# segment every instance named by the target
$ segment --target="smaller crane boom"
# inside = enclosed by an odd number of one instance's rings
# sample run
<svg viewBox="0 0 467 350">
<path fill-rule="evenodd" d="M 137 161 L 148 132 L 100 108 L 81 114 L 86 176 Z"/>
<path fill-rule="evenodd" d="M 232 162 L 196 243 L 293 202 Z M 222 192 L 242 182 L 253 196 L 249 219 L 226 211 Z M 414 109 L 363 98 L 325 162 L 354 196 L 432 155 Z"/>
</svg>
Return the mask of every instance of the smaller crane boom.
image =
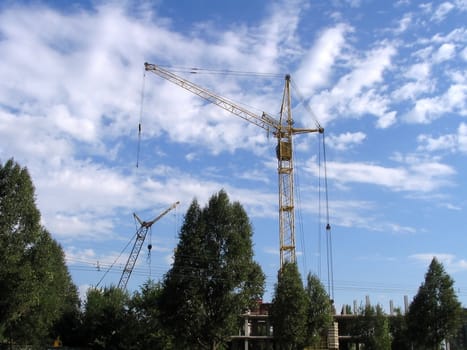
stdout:
<svg viewBox="0 0 467 350">
<path fill-rule="evenodd" d="M 129 257 L 125 266 L 118 284 L 118 288 L 125 289 L 138 257 L 145 239 L 148 231 L 152 226 L 156 222 L 177 206 L 180 203 L 177 201 L 164 211 L 155 218 L 149 222 L 143 221 L 134 213 L 133 214 L 136 219 L 140 225 L 139 229 L 136 232 L 136 239 Z"/>
</svg>

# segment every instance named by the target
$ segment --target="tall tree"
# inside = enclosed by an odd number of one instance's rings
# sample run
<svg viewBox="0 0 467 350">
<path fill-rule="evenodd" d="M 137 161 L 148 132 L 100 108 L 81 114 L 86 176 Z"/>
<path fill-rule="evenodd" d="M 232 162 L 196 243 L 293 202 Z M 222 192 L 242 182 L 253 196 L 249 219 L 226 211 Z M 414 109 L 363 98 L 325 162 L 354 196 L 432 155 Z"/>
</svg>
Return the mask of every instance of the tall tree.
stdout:
<svg viewBox="0 0 467 350">
<path fill-rule="evenodd" d="M 390 333 L 392 337 L 392 341 L 391 345 L 394 350 L 411 350 L 410 342 L 407 330 L 407 326 L 406 317 L 402 312 L 400 308 L 396 308 L 392 317 L 389 318 L 390 326 Z"/>
<path fill-rule="evenodd" d="M 207 206 L 202 209 L 194 199 L 188 210 L 181 230 L 179 243 L 175 252 L 173 266 L 165 276 L 159 305 L 162 319 L 164 323 L 172 333 L 177 348 L 204 349 L 219 349 L 236 330 L 239 315 L 252 306 L 254 302 L 262 296 L 264 289 L 264 275 L 259 266 L 253 259 L 252 228 L 248 216 L 238 201 L 231 203 L 225 191 L 221 191 L 211 197 Z"/>
<path fill-rule="evenodd" d="M 410 305 L 407 317 L 408 330 L 415 345 L 425 349 L 439 349 L 441 342 L 454 336 L 459 328 L 460 318 L 462 310 L 453 286 L 453 281 L 450 276 L 446 273 L 442 264 L 435 258 L 433 258 L 426 274 L 424 282 L 420 286 L 416 295 Z"/>
<path fill-rule="evenodd" d="M 27 169 L 23 168 L 11 158 L 4 165 L 0 165 L 0 254 L 2 261 L 0 268 L 0 342 L 11 341 L 20 344 L 43 344 L 48 342 L 48 334 L 54 323 L 60 318 L 67 307 L 77 307 L 78 299 L 76 288 L 73 284 L 67 270 L 62 249 L 44 228 L 40 225 L 40 213 L 36 206 L 35 200 L 34 187 Z"/>
<path fill-rule="evenodd" d="M 133 331 L 134 320 L 128 311 L 129 297 L 128 293 L 114 286 L 102 288 L 91 288 L 87 292 L 83 318 L 83 338 L 86 346 L 92 349 L 137 349 L 131 336 Z"/>
<path fill-rule="evenodd" d="M 21 326 L 18 331 L 21 330 L 25 339 L 32 337 L 39 339 L 46 339 L 46 335 L 50 335 L 49 341 L 46 343 L 51 344 L 51 338 L 63 337 L 60 331 L 69 331 L 65 329 L 54 329 L 54 326 L 68 314 L 78 315 L 79 305 L 79 300 L 77 288 L 73 283 L 70 275 L 66 266 L 64 254 L 60 245 L 53 239 L 48 231 L 42 229 L 34 246 L 31 247 L 28 253 L 28 258 L 31 262 L 34 272 L 33 283 L 39 286 L 35 295 L 37 299 L 37 305 L 26 312 L 21 319 Z"/>
<path fill-rule="evenodd" d="M 130 301 L 130 309 L 134 314 L 136 322 L 136 327 L 132 330 L 133 336 L 136 340 L 135 342 L 139 349 L 151 349 L 166 350 L 173 349 L 171 338 L 162 326 L 163 321 L 159 314 L 158 302 L 162 291 L 162 287 L 160 283 L 156 283 L 149 279 L 140 289 L 140 291 L 135 292 Z"/>
<path fill-rule="evenodd" d="M 318 277 L 309 273 L 307 277 L 307 283 L 306 290 L 308 306 L 307 319 L 307 345 L 318 345 L 321 339 L 326 338 L 328 330 L 333 320 L 332 313 L 332 303 L 324 287 Z"/>
<path fill-rule="evenodd" d="M 308 300 L 296 263 L 290 262 L 285 262 L 278 273 L 278 281 L 275 287 L 274 295 L 270 311 L 270 316 L 276 346 L 282 350 L 292 350 L 299 349 L 306 344 Z"/>
<path fill-rule="evenodd" d="M 23 169 L 10 158 L 0 169 L 0 256 L 2 256 L 2 263 L 0 267 L 0 341 L 11 336 L 14 329 L 14 324 L 30 307 L 34 302 L 34 298 L 31 297 L 33 268 L 25 255 L 29 244 L 34 241 L 34 237 L 40 229 L 39 221 L 41 216 L 35 205 L 34 196 L 34 188 L 29 176 L 27 169 Z"/>
<path fill-rule="evenodd" d="M 392 345 L 392 340 L 389 327 L 389 321 L 387 316 L 384 312 L 382 307 L 379 304 L 375 307 L 368 304 L 364 306 L 361 306 L 358 313 L 355 317 L 347 331 L 358 340 L 362 349 L 369 350 L 390 350 Z"/>
<path fill-rule="evenodd" d="M 372 345 L 369 349 L 380 350 L 391 350 L 392 341 L 390 332 L 389 321 L 387 316 L 384 312 L 382 307 L 378 304 L 376 307 L 374 322 L 374 331 Z"/>
</svg>

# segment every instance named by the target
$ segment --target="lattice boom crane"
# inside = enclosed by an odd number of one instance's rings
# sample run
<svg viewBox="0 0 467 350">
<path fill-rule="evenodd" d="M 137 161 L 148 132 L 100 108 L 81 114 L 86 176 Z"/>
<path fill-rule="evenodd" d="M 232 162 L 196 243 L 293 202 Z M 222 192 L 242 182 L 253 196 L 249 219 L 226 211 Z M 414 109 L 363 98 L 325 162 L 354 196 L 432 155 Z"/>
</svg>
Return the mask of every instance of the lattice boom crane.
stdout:
<svg viewBox="0 0 467 350">
<path fill-rule="evenodd" d="M 290 75 L 285 75 L 285 84 L 279 121 L 265 112 L 259 115 L 250 111 L 227 99 L 177 75 L 172 72 L 154 64 L 145 63 L 145 70 L 153 73 L 189 91 L 226 110 L 233 114 L 246 120 L 270 132 L 271 131 L 276 138 L 278 143 L 276 149 L 278 162 L 279 200 L 279 228 L 280 250 L 280 266 L 282 267 L 285 262 L 296 262 L 295 247 L 295 225 L 294 202 L 293 160 L 292 147 L 292 139 L 294 134 L 312 133 L 316 132 L 323 133 L 324 129 L 319 126 L 316 128 L 297 128 L 293 127 L 293 123 L 291 107 L 290 84 Z"/>
<path fill-rule="evenodd" d="M 124 268 L 120 279 L 118 284 L 118 288 L 125 289 L 138 257 L 145 239 L 148 231 L 152 226 L 156 222 L 177 206 L 180 203 L 177 201 L 164 211 L 155 218 L 149 222 L 143 221 L 134 213 L 133 215 L 140 225 L 139 229 L 136 232 L 136 239 L 126 264 Z"/>
</svg>

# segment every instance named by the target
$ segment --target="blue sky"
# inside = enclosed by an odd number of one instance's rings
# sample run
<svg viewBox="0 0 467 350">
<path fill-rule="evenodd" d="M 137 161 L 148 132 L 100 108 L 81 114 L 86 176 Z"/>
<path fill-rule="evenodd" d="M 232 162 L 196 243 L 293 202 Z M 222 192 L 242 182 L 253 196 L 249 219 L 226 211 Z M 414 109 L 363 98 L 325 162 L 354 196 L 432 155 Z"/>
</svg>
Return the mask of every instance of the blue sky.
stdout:
<svg viewBox="0 0 467 350">
<path fill-rule="evenodd" d="M 263 110 L 276 117 L 280 108 L 285 74 L 290 73 L 293 81 L 292 98 L 294 120 L 298 127 L 315 127 L 313 114 L 325 129 L 328 203 L 324 200 L 322 139 L 316 133 L 295 137 L 295 159 L 297 224 L 296 233 L 298 263 L 304 275 L 311 270 L 328 286 L 324 208 L 329 207 L 332 241 L 334 297 L 338 310 L 342 304 L 363 303 L 366 295 L 387 309 L 390 300 L 402 308 L 404 294 L 412 300 L 434 255 L 440 260 L 454 280 L 460 301 L 467 306 L 466 192 L 467 118 L 467 1 L 382 1 L 356 0 L 302 1 L 156 1 L 137 2 L 61 1 L 4 1 L 0 7 L 0 161 L 13 157 L 31 171 L 43 224 L 63 246 L 72 276 L 81 291 L 95 284 L 116 284 L 129 251 L 121 253 L 136 231 L 132 212 L 149 221 L 177 200 L 182 204 L 154 225 L 151 237 L 152 252 L 143 249 L 128 287 L 133 290 L 149 277 L 160 279 L 169 267 L 185 211 L 195 197 L 203 206 L 211 195 L 224 188 L 232 199 L 242 202 L 254 226 L 255 257 L 267 275 L 266 301 L 271 299 L 279 263 L 277 168 L 274 137 L 268 137 L 264 130 L 203 101 L 153 74 L 143 74 L 144 61 L 171 67 L 185 77 L 260 114 Z M 221 74 L 190 74 L 183 71 L 190 66 L 225 72 Z M 140 166 L 136 169 L 137 127 L 142 118 Z M 252 72 L 247 75 L 231 75 L 225 71 Z"/>
</svg>

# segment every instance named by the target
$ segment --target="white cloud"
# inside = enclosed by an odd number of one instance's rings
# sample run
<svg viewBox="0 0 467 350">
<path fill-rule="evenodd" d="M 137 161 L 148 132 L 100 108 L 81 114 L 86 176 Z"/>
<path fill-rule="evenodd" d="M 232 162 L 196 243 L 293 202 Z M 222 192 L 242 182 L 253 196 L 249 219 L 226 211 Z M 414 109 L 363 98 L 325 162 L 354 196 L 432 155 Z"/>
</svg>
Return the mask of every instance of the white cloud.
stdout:
<svg viewBox="0 0 467 350">
<path fill-rule="evenodd" d="M 392 93 L 392 96 L 397 100 L 416 100 L 417 97 L 424 93 L 432 92 L 434 87 L 432 82 L 428 81 L 424 81 L 420 80 L 421 81 L 410 81 L 406 83 Z"/>
<path fill-rule="evenodd" d="M 383 128 L 390 126 L 395 122 L 396 113 L 389 109 L 390 100 L 385 97 L 379 90 L 383 81 L 383 76 L 386 71 L 392 68 L 391 58 L 396 54 L 396 50 L 395 46 L 389 43 L 383 43 L 378 47 L 373 49 L 366 53 L 364 58 L 359 59 L 349 62 L 352 70 L 348 73 L 342 76 L 332 89 L 323 91 L 313 97 L 311 102 L 316 114 L 324 124 L 340 115 L 359 117 L 365 115 L 375 115 L 378 119 L 377 126 Z"/>
<path fill-rule="evenodd" d="M 440 105 L 438 98 L 424 98 L 416 101 L 414 108 L 404 117 L 408 122 L 417 123 L 428 123 L 437 118 L 442 114 L 445 109 Z"/>
<path fill-rule="evenodd" d="M 198 154 L 194 152 L 189 152 L 191 153 L 187 153 L 185 156 L 186 159 L 191 162 L 191 161 L 195 160 L 199 158 Z"/>
<path fill-rule="evenodd" d="M 355 145 L 360 144 L 365 140 L 366 134 L 362 132 L 356 132 L 354 133 L 348 132 L 342 134 L 336 135 L 331 135 L 327 137 L 327 141 L 330 147 L 334 148 L 338 150 L 346 150 L 351 147 Z"/>
<path fill-rule="evenodd" d="M 418 148 L 419 150 L 432 152 L 439 151 L 443 151 L 467 153 L 467 123 L 461 123 L 458 128 L 456 133 L 452 134 L 448 134 L 442 135 L 438 137 L 434 137 L 430 135 L 424 134 L 420 135 L 417 139 L 420 144 Z"/>
<path fill-rule="evenodd" d="M 305 96 L 309 96 L 316 88 L 328 85 L 330 77 L 333 67 L 341 52 L 345 44 L 345 34 L 353 29 L 342 23 L 332 28 L 329 28 L 320 33 L 318 39 L 302 60 L 300 66 L 295 74 L 297 83 L 300 89 Z"/>
<path fill-rule="evenodd" d="M 351 73 L 341 78 L 336 88 L 334 88 L 340 92 L 345 92 L 351 95 L 357 95 L 364 89 L 372 86 L 382 81 L 384 71 L 391 67 L 391 59 L 397 51 L 392 44 L 384 44 L 379 47 L 374 49 L 367 53 L 364 59 L 357 61 L 355 68 Z"/>
<path fill-rule="evenodd" d="M 392 222 L 381 220 L 382 219 L 373 213 L 378 210 L 379 203 L 367 201 L 350 199 L 350 200 L 341 201 L 337 200 L 330 201 L 329 205 L 333 223 L 341 227 L 348 227 L 354 229 L 366 229 L 372 231 L 397 234 L 411 234 L 416 232 L 416 228 Z"/>
<path fill-rule="evenodd" d="M 54 213 L 48 213 L 44 211 L 44 214 L 47 214 L 45 219 L 43 225 L 53 232 L 61 241 L 78 240 L 100 240 L 111 239 L 115 225 L 112 218 L 106 218 L 96 214 L 79 212 L 75 214 Z"/>
<path fill-rule="evenodd" d="M 465 40 L 467 32 L 467 28 L 463 27 L 459 27 L 454 29 L 450 32 L 444 36 L 440 33 L 436 33 L 429 41 L 435 43 L 461 43 L 465 42 Z"/>
<path fill-rule="evenodd" d="M 327 172 L 328 178 L 340 183 L 362 183 L 371 184 L 388 188 L 394 191 L 423 192 L 428 192 L 435 191 L 450 183 L 450 178 L 455 172 L 453 168 L 445 164 L 440 163 L 434 160 L 418 160 L 413 158 L 409 161 L 404 160 L 406 163 L 401 166 L 395 167 L 388 167 L 370 163 L 352 162 L 343 163 L 339 162 L 328 162 L 327 167 Z"/>
<path fill-rule="evenodd" d="M 343 0 L 346 2 L 352 7 L 356 8 L 360 6 L 361 4 L 361 0 Z"/>
<path fill-rule="evenodd" d="M 399 20 L 398 25 L 398 27 L 393 31 L 397 34 L 401 34 L 405 32 L 409 27 L 412 23 L 412 19 L 413 15 L 411 13 L 407 13 L 405 14 L 404 14 L 403 18 Z"/>
<path fill-rule="evenodd" d="M 462 50 L 461 55 L 461 56 L 466 62 L 467 60 L 467 47 L 466 47 Z"/>
<path fill-rule="evenodd" d="M 444 94 L 429 98 L 424 98 L 417 100 L 414 107 L 404 116 L 405 120 L 411 123 L 424 123 L 426 124 L 446 114 L 454 112 L 464 116 L 467 115 L 467 85 L 459 84 L 452 84 Z"/>
<path fill-rule="evenodd" d="M 444 135 L 437 138 L 433 138 L 429 135 L 419 135 L 417 139 L 419 143 L 424 144 L 417 149 L 421 150 L 431 151 L 448 150 L 454 150 L 456 146 L 456 139 L 455 135 Z"/>
<path fill-rule="evenodd" d="M 430 77 L 431 70 L 431 66 L 430 64 L 426 62 L 421 62 L 423 63 L 417 63 L 410 66 L 405 74 L 406 77 L 415 80 L 425 80 Z"/>
<path fill-rule="evenodd" d="M 465 123 L 461 123 L 458 130 L 458 142 L 460 151 L 464 153 L 467 153 L 467 124 Z"/>
<path fill-rule="evenodd" d="M 448 2 L 446 1 L 439 5 L 435 11 L 432 16 L 432 19 L 437 22 L 440 22 L 444 20 L 449 12 L 454 9 L 455 6 L 450 2 Z"/>
<path fill-rule="evenodd" d="M 465 0 L 454 0 L 454 3 L 457 8 L 458 9 L 462 11 L 467 11 L 467 1 Z"/>
<path fill-rule="evenodd" d="M 433 60 L 437 63 L 452 59 L 455 55 L 455 51 L 456 47 L 454 44 L 450 43 L 445 43 L 443 44 L 442 44 L 434 55 Z"/>
<path fill-rule="evenodd" d="M 392 92 L 392 97 L 398 100 L 414 100 L 420 95 L 424 93 L 432 92 L 434 90 L 435 84 L 430 78 L 431 74 L 431 65 L 427 62 L 419 62 L 421 63 L 416 63 L 408 67 L 407 71 L 404 73 L 404 77 L 410 79 L 410 80 Z"/>
</svg>

